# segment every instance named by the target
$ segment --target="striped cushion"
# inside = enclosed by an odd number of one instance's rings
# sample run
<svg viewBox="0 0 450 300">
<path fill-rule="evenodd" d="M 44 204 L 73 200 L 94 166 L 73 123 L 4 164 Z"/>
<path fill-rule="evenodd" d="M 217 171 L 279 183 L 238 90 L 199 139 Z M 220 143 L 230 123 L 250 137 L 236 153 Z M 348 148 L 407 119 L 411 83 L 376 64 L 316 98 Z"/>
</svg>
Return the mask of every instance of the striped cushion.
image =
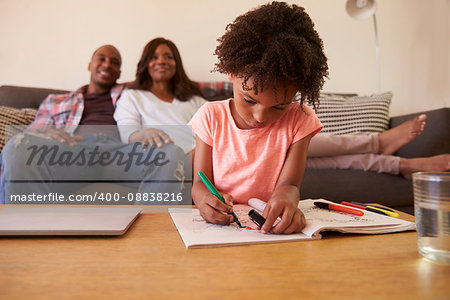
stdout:
<svg viewBox="0 0 450 300">
<path fill-rule="evenodd" d="M 37 110 L 30 108 L 18 109 L 6 106 L 0 106 L 0 152 L 2 151 L 3 147 L 8 139 L 22 130 L 29 124 L 34 120 Z"/>
<path fill-rule="evenodd" d="M 367 96 L 355 96 L 341 95 L 322 93 L 320 97 L 320 105 L 316 114 L 324 126 L 324 129 L 320 132 L 339 135 L 346 134 L 371 133 L 378 133 L 389 129 L 389 109 L 392 96 L 391 92 L 385 93 Z"/>
</svg>

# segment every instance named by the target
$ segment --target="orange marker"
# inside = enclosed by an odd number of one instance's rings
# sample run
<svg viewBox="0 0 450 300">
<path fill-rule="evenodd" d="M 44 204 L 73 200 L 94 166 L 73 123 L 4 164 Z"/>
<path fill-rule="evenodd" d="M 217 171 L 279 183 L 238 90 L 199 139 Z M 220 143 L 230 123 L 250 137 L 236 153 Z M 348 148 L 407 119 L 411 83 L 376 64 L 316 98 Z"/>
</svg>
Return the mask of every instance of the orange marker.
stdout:
<svg viewBox="0 0 450 300">
<path fill-rule="evenodd" d="M 365 213 L 359 210 L 344 206 L 334 204 L 330 203 L 320 202 L 314 202 L 314 205 L 320 208 L 325 209 L 332 210 L 336 211 L 343 212 L 355 215 L 361 216 L 365 215 L 363 214 Z"/>
</svg>

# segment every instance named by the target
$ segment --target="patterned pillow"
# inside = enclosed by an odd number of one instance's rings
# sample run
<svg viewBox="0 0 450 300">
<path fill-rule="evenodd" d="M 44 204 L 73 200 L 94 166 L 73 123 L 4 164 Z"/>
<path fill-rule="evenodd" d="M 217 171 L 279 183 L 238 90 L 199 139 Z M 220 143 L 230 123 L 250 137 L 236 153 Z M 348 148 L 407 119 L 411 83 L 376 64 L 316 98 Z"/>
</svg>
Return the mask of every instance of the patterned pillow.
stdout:
<svg viewBox="0 0 450 300">
<path fill-rule="evenodd" d="M 24 129 L 25 126 L 30 124 L 34 120 L 37 110 L 30 108 L 18 109 L 6 106 L 0 106 L 0 152 L 1 152 L 7 140 L 14 135 Z"/>
<path fill-rule="evenodd" d="M 316 114 L 324 127 L 321 133 L 326 133 L 338 135 L 347 134 L 372 133 L 378 133 L 383 131 L 389 129 L 389 109 L 392 97 L 392 92 L 385 93 L 366 96 L 344 95 L 322 93 L 320 97 L 320 104 Z"/>
<path fill-rule="evenodd" d="M 198 84 L 204 98 L 209 101 L 222 100 L 227 99 L 233 97 L 233 86 L 231 82 L 223 81 L 218 81 L 216 82 L 198 82 Z"/>
</svg>

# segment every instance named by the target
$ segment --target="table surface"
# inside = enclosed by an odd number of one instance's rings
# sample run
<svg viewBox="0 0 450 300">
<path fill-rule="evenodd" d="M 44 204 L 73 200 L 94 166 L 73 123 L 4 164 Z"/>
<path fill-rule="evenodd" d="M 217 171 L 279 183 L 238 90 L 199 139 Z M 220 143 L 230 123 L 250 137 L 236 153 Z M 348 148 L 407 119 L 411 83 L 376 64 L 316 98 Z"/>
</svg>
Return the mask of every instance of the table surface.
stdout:
<svg viewBox="0 0 450 300">
<path fill-rule="evenodd" d="M 102 299 L 152 298 L 175 299 L 182 298 L 211 299 L 215 298 L 272 299 L 302 298 L 307 299 L 360 299 L 365 298 L 388 299 L 450 299 L 450 266 L 422 258 L 417 251 L 415 231 L 380 235 L 363 235 L 332 233 L 324 235 L 322 240 L 198 249 L 186 249 L 168 213 L 143 213 L 125 235 L 118 237 L 0 237 L 0 299 L 32 299 L 79 298 Z M 402 219 L 413 220 L 412 216 L 402 214 Z"/>
</svg>

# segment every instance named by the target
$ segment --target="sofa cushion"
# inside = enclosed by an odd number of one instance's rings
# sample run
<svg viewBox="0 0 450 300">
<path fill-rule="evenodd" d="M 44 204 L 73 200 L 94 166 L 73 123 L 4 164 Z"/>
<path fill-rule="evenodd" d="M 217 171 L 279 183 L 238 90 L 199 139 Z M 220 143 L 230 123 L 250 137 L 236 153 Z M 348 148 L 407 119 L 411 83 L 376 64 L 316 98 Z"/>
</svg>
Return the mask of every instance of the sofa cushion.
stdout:
<svg viewBox="0 0 450 300">
<path fill-rule="evenodd" d="M 222 81 L 219 81 L 215 82 L 198 82 L 199 87 L 202 93 L 203 98 L 210 101 L 220 100 L 224 100 L 233 97 L 233 86 L 231 82 Z"/>
<path fill-rule="evenodd" d="M 355 96 L 340 94 L 321 93 L 320 98 L 320 104 L 316 114 L 324 126 L 322 133 L 339 134 L 354 134 L 370 132 L 375 133 L 381 132 L 389 128 L 389 109 L 393 93 L 388 92 L 384 93 L 367 96 Z"/>
<path fill-rule="evenodd" d="M 18 108 L 38 108 L 42 101 L 50 94 L 57 94 L 66 93 L 69 91 L 61 90 L 40 88 L 36 88 L 28 87 L 16 86 L 4 85 L 0 87 L 0 106 L 6 106 Z"/>
<path fill-rule="evenodd" d="M 7 140 L 14 135 L 19 132 L 23 130 L 25 126 L 30 124 L 34 120 L 37 110 L 32 108 L 18 109 L 10 107 L 4 106 L 0 106 L 0 152 L 1 152 Z"/>
</svg>

